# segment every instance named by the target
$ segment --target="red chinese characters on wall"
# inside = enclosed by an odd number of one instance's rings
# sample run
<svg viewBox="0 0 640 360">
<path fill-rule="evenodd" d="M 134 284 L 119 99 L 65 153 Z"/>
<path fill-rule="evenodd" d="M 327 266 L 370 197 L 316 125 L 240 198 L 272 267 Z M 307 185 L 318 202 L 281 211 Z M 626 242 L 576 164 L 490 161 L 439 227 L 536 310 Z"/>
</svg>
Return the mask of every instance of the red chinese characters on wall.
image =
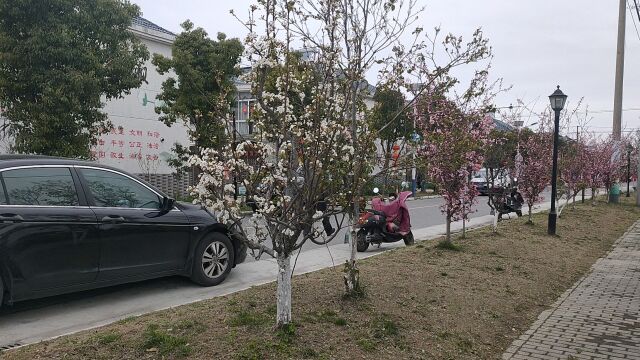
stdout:
<svg viewBox="0 0 640 360">
<path fill-rule="evenodd" d="M 160 132 L 135 128 L 127 129 L 121 126 L 112 128 L 109 132 L 101 136 L 92 148 L 91 154 L 97 160 L 107 159 L 117 161 L 130 161 L 137 162 L 141 160 L 156 161 L 160 159 L 159 154 L 161 147 L 162 138 Z"/>
</svg>

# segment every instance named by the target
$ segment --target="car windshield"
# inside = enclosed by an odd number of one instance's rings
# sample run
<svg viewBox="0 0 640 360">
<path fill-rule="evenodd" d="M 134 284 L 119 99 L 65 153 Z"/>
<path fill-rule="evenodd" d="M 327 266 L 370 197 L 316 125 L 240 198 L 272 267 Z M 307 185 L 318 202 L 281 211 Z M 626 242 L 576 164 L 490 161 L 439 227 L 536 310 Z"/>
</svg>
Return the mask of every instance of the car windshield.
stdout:
<svg viewBox="0 0 640 360">
<path fill-rule="evenodd" d="M 485 169 L 481 169 L 481 170 L 474 172 L 473 177 L 474 178 L 478 179 L 482 178 L 486 178 L 486 171 Z"/>
</svg>

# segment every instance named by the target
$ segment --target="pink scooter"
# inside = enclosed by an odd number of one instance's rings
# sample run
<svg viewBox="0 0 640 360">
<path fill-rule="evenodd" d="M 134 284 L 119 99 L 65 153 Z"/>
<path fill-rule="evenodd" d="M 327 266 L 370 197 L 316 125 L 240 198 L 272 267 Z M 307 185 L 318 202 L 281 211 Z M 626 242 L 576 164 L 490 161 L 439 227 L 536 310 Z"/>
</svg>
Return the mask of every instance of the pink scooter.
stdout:
<svg viewBox="0 0 640 360">
<path fill-rule="evenodd" d="M 411 229 L 409 210 L 406 204 L 406 200 L 413 193 L 408 192 L 401 192 L 396 199 L 386 205 L 379 196 L 372 200 L 372 209 L 366 209 L 360 216 L 357 226 L 359 229 L 357 233 L 357 251 L 362 252 L 367 250 L 370 244 L 377 244 L 397 242 L 403 240 L 406 246 L 414 244 L 414 238 Z M 376 188 L 373 192 L 377 193 Z"/>
</svg>

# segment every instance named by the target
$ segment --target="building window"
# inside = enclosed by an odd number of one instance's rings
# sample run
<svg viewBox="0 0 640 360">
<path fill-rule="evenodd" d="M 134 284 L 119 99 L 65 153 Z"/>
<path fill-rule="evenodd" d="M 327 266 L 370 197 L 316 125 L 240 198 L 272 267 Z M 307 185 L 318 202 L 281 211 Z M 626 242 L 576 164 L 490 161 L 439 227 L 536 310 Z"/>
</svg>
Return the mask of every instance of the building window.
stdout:
<svg viewBox="0 0 640 360">
<path fill-rule="evenodd" d="M 236 117 L 236 128 L 237 134 L 243 136 L 248 135 L 253 133 L 253 127 L 249 120 L 250 120 L 253 109 L 255 105 L 255 99 L 247 99 L 245 100 L 238 100 L 237 112 Z"/>
</svg>

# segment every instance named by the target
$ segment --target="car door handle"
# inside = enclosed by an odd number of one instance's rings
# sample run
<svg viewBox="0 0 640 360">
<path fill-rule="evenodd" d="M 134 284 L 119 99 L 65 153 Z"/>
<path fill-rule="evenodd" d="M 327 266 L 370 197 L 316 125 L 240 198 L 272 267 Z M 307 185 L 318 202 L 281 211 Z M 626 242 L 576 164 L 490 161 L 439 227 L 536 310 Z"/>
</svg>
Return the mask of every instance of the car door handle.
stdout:
<svg viewBox="0 0 640 360">
<path fill-rule="evenodd" d="M 111 216 L 106 216 L 102 218 L 102 222 L 105 223 L 121 223 L 125 222 L 125 219 L 121 216 L 109 215 Z"/>
<path fill-rule="evenodd" d="M 24 221 L 23 217 L 19 215 L 15 214 L 0 214 L 0 221 L 3 222 L 20 222 Z"/>
</svg>

